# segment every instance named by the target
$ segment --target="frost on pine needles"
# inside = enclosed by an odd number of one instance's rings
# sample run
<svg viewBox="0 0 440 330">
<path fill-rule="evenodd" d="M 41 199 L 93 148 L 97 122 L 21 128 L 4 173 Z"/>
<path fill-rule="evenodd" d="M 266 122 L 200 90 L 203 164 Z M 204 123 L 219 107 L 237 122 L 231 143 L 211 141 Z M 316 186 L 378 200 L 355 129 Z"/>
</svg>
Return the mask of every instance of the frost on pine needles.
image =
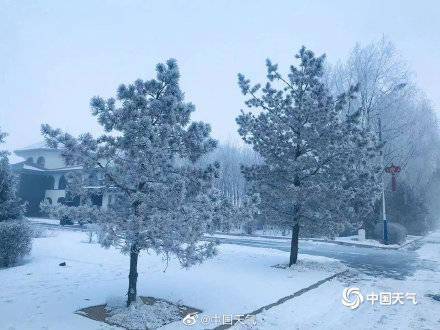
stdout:
<svg viewBox="0 0 440 330">
<path fill-rule="evenodd" d="M 343 111 L 352 98 L 356 97 L 356 86 L 351 87 L 348 91 L 335 98 L 323 83 L 324 63 L 325 56 L 316 57 L 313 52 L 303 47 L 295 57 L 300 62 L 297 67 L 292 65 L 287 75 L 282 75 L 275 64 L 267 60 L 267 83 L 254 85 L 242 74 L 238 75 L 239 88 L 247 98 L 245 104 L 252 110 L 240 114 L 237 119 L 240 135 L 263 159 L 263 164 L 244 167 L 244 174 L 253 191 L 260 194 L 262 214 L 267 220 L 282 228 L 288 228 L 292 230 L 291 252 L 289 266 L 297 262 L 299 229 L 308 230 L 311 235 L 324 234 L 331 236 L 341 232 L 347 226 L 372 212 L 379 182 L 379 169 L 376 165 L 378 153 L 373 132 L 359 129 L 356 114 L 345 116 Z"/>
<path fill-rule="evenodd" d="M 170 60 L 163 64 L 158 64 L 156 79 L 144 81 L 138 80 L 128 85 L 121 85 L 118 89 L 116 98 L 103 99 L 95 96 L 91 101 L 92 112 L 104 129 L 105 134 L 95 139 L 89 132 L 77 138 L 46 125 L 42 125 L 42 131 L 49 145 L 63 149 L 64 158 L 68 164 L 81 164 L 86 172 L 100 171 L 104 176 L 99 189 L 104 194 L 113 195 L 113 201 L 106 210 L 101 209 L 96 214 L 96 220 L 100 227 L 99 236 L 101 244 L 106 247 L 115 246 L 130 255 L 130 268 L 128 298 L 127 305 L 136 300 L 137 262 L 140 250 L 151 250 L 163 255 L 166 260 L 173 254 L 185 268 L 215 255 L 215 242 L 201 242 L 202 236 L 212 228 L 210 224 L 214 215 L 212 182 L 217 172 L 217 164 L 200 165 L 199 159 L 214 149 L 217 143 L 210 136 L 210 126 L 202 122 L 192 122 L 190 117 L 195 108 L 193 104 L 184 101 L 184 95 L 179 86 L 179 71 L 175 60 Z M 91 197 L 90 184 L 87 175 L 69 180 L 68 190 L 82 199 L 84 206 Z"/>
</svg>

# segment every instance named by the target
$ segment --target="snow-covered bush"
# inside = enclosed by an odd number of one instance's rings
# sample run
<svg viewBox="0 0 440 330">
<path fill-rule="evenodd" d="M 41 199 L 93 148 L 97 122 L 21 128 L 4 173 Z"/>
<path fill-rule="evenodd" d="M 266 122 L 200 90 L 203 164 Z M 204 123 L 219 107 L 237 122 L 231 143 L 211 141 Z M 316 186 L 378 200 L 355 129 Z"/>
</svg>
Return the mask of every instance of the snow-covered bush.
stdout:
<svg viewBox="0 0 440 330">
<path fill-rule="evenodd" d="M 401 244 L 405 242 L 406 241 L 407 231 L 405 227 L 399 224 L 395 223 L 391 223 L 389 222 L 387 227 L 388 229 L 388 243 L 391 244 Z M 383 241 L 383 222 L 380 222 L 375 225 L 374 236 L 374 238 L 380 241 Z"/>
<path fill-rule="evenodd" d="M 251 195 L 253 196 L 246 195 L 243 197 L 243 201 L 241 205 L 237 209 L 237 220 L 241 226 L 241 228 L 245 233 L 250 235 L 254 233 L 257 228 L 257 216 L 260 212 L 258 208 L 259 202 L 260 204 L 260 199 L 258 194 Z"/>
<path fill-rule="evenodd" d="M 73 219 L 68 216 L 69 215 L 65 215 L 60 218 L 60 225 L 63 226 L 68 225 L 72 225 L 74 224 Z"/>
<path fill-rule="evenodd" d="M 94 237 L 98 235 L 97 234 L 99 231 L 99 226 L 95 223 L 88 223 L 90 224 L 86 224 L 85 226 L 87 230 L 87 242 L 91 244 L 92 243 L 94 243 Z"/>
<path fill-rule="evenodd" d="M 24 256 L 30 253 L 31 249 L 32 230 L 28 224 L 23 220 L 9 220 L 7 221 L 0 222 L 0 267 L 7 267 L 12 265 Z"/>
<path fill-rule="evenodd" d="M 17 181 L 15 176 L 11 172 L 8 157 L 8 153 L 4 151 L 0 151 L 0 222 L 11 219 L 17 219 L 22 217 L 24 210 L 23 204 L 20 200 L 16 195 L 17 185 Z M 2 143 L 4 138 L 5 134 L 0 132 L 0 143 Z"/>
<path fill-rule="evenodd" d="M 15 263 L 17 260 L 30 252 L 33 232 L 29 225 L 25 221 L 21 220 L 23 216 L 24 208 L 23 204 L 20 199 L 16 196 L 16 192 L 17 182 L 15 177 L 11 172 L 8 157 L 8 153 L 4 151 L 0 151 L 0 267 L 9 266 Z M 0 131 L 0 143 L 2 143 L 6 134 Z"/>
<path fill-rule="evenodd" d="M 399 179 L 397 191 L 392 191 L 392 189 L 386 189 L 387 217 L 389 219 L 394 223 L 400 224 L 406 228 L 409 234 L 416 235 L 424 235 L 432 228 L 432 224 L 429 221 L 429 211 L 426 205 L 424 196 L 417 193 L 414 188 L 403 179 Z M 380 215 L 381 205 L 379 201 L 377 209 L 377 215 Z"/>
<path fill-rule="evenodd" d="M 260 198 L 256 195 L 254 196 L 242 195 L 240 205 L 233 205 L 229 197 L 224 195 L 224 192 L 218 190 L 216 193 L 211 196 L 211 203 L 215 206 L 213 220 L 211 224 L 213 230 L 227 233 L 234 229 L 240 229 L 251 235 L 257 226 L 256 216 L 259 211 L 257 207 Z"/>
<path fill-rule="evenodd" d="M 72 225 L 76 222 L 81 225 L 89 223 L 96 223 L 97 219 L 97 213 L 99 213 L 99 210 L 97 206 L 84 205 L 80 205 L 76 207 L 69 206 L 61 204 L 51 204 L 46 201 L 40 202 L 40 209 L 43 215 L 50 217 L 52 219 L 56 219 L 60 220 L 60 225 Z"/>
</svg>

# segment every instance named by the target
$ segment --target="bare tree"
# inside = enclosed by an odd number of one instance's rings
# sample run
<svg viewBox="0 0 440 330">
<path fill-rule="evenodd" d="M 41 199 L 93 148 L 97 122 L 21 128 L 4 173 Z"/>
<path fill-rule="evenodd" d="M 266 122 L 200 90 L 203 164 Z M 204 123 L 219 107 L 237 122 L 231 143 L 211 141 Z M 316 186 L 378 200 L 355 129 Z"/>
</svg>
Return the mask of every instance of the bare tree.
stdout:
<svg viewBox="0 0 440 330">
<path fill-rule="evenodd" d="M 361 110 L 363 127 L 381 131 L 383 138 L 384 165 L 387 166 L 393 163 L 402 167 L 402 171 L 399 175 L 399 181 L 404 182 L 417 195 L 422 197 L 422 201 L 431 211 L 435 210 L 435 204 L 438 200 L 429 195 L 433 190 L 429 186 L 440 161 L 440 141 L 438 121 L 432 106 L 424 93 L 417 88 L 412 75 L 407 65 L 391 42 L 385 38 L 364 46 L 356 45 L 349 56 L 344 62 L 339 62 L 327 71 L 327 83 L 332 91 L 336 95 L 351 85 L 358 84 L 359 92 L 358 98 L 351 101 L 347 108 L 348 113 Z M 414 219 L 414 221 L 423 221 L 423 219 Z"/>
<path fill-rule="evenodd" d="M 363 126 L 378 130 L 380 121 L 385 144 L 384 148 L 385 166 L 393 163 L 401 165 L 404 169 L 402 176 L 412 184 L 421 188 L 432 174 L 440 157 L 440 143 L 437 119 L 431 106 L 425 95 L 417 88 L 412 75 L 407 65 L 391 42 L 384 37 L 378 41 L 364 46 L 357 44 L 354 48 L 346 61 L 338 63 L 329 69 L 327 80 L 328 84 L 335 94 L 342 92 L 352 85 L 359 84 L 359 95 L 357 99 L 351 101 L 347 109 L 348 113 L 361 109 Z"/>
</svg>

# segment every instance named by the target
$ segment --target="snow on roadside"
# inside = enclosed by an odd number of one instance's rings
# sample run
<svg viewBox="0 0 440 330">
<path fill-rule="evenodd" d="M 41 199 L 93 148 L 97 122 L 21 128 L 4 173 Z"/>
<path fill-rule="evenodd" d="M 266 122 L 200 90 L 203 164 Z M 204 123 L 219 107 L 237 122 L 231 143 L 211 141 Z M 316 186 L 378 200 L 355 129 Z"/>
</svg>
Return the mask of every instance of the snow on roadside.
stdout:
<svg viewBox="0 0 440 330">
<path fill-rule="evenodd" d="M 425 296 L 424 292 L 429 291 L 428 286 L 432 287 L 439 284 L 430 282 L 431 279 L 424 274 L 420 274 L 407 281 L 401 281 L 386 279 L 363 278 L 356 283 L 345 283 L 335 279 L 310 292 L 257 315 L 256 319 L 246 324 L 237 323 L 233 328 L 242 330 L 301 329 L 315 329 L 319 330 L 336 329 L 346 330 L 359 329 L 438 329 L 440 325 L 440 304 Z M 357 310 L 352 310 L 342 305 L 341 301 L 343 289 L 352 286 L 359 287 L 364 296 L 373 292 L 417 292 L 417 304 L 407 301 L 403 304 L 391 305 L 381 305 L 377 302 L 373 305 L 366 300 Z"/>
<path fill-rule="evenodd" d="M 336 237 L 335 239 L 317 238 L 300 238 L 300 241 L 308 241 L 313 242 L 317 244 L 336 244 L 341 243 L 347 245 L 362 247 L 377 247 L 385 249 L 398 249 L 402 247 L 402 245 L 393 244 L 385 245 L 378 241 L 371 239 L 358 240 L 358 236 Z M 223 234 L 216 234 L 212 235 L 207 235 L 206 237 L 222 239 L 241 240 L 248 240 L 266 242 L 271 242 L 278 241 L 289 242 L 290 238 L 286 237 L 272 236 L 274 237 L 266 236 L 245 235 L 241 235 L 233 234 L 235 235 Z M 417 240 L 422 238 L 422 236 L 414 236 L 408 235 L 406 242 L 403 245 L 408 245 L 409 244 Z"/>
<path fill-rule="evenodd" d="M 435 232 L 429 235 L 424 239 L 425 243 L 421 246 L 421 248 L 417 250 L 418 255 L 423 259 L 428 260 L 435 261 L 440 263 L 440 231 Z"/>
<path fill-rule="evenodd" d="M 301 258 L 298 260 L 296 265 L 289 270 L 296 272 L 305 272 L 307 273 L 311 271 L 324 271 L 330 273 L 336 273 L 341 272 L 348 269 L 338 261 L 334 259 L 330 259 L 325 257 L 319 256 L 314 256 L 310 259 L 308 255 L 306 258 Z"/>
<path fill-rule="evenodd" d="M 366 246 L 378 247 L 394 249 L 401 247 L 397 244 L 391 244 L 387 245 L 383 244 L 377 240 L 371 239 L 358 240 L 358 236 L 349 236 L 347 237 L 337 237 L 336 236 L 335 241 L 339 242 L 350 243 L 354 245 L 358 245 L 363 246 L 368 245 Z"/>
<path fill-rule="evenodd" d="M 114 249 L 103 249 L 99 245 L 85 243 L 85 232 L 59 230 L 49 237 L 35 238 L 31 259 L 24 265 L 0 270 L 0 283 L 7 283 L 0 292 L 0 308 L 2 312 L 1 329 L 34 329 L 38 328 L 57 329 L 111 329 L 111 326 L 97 322 L 73 313 L 84 307 L 103 304 L 108 296 L 122 296 L 126 291 L 129 258 Z M 297 270 L 280 269 L 272 266 L 286 263 L 289 254 L 282 251 L 224 244 L 219 247 L 219 255 L 203 264 L 187 269 L 182 269 L 175 260 L 171 260 L 166 271 L 161 257 L 142 253 L 139 262 L 138 294 L 152 296 L 203 310 L 201 317 L 205 316 L 241 314 L 247 313 L 297 291 L 333 274 L 338 266 L 336 261 L 328 258 L 300 255 L 300 265 Z M 189 329 L 180 320 L 164 327 L 164 329 Z M 198 324 L 191 329 L 206 328 L 203 324 Z M 62 268 L 57 264 L 64 261 L 68 264 Z"/>
<path fill-rule="evenodd" d="M 334 279 L 312 291 L 259 314 L 255 319 L 244 324 L 239 322 L 232 329 L 248 330 L 293 329 L 351 329 L 355 328 L 366 329 L 440 329 L 440 302 L 436 301 L 429 296 L 433 294 L 440 294 L 440 232 L 436 232 L 423 239 L 424 244 L 417 252 L 421 259 L 433 261 L 431 270 L 419 270 L 412 276 L 402 280 L 381 277 L 375 278 L 359 274 L 341 279 Z M 405 299 L 403 304 L 384 305 L 377 302 L 373 304 L 365 299 L 358 309 L 352 310 L 344 306 L 341 301 L 343 289 L 347 287 L 358 287 L 365 298 L 370 293 L 415 293 L 417 304 Z"/>
<path fill-rule="evenodd" d="M 289 242 L 290 240 L 289 238 L 275 237 L 264 237 L 260 236 L 244 235 L 239 235 L 219 234 L 215 234 L 213 235 L 205 235 L 205 237 L 210 238 L 226 239 L 241 240 L 263 241 L 267 242 L 268 241 L 284 241 Z"/>
<path fill-rule="evenodd" d="M 60 225 L 60 220 L 56 219 L 44 218 L 42 218 L 29 217 L 27 218 L 30 222 L 35 223 L 54 225 Z"/>
<path fill-rule="evenodd" d="M 363 246 L 368 245 L 368 246 L 385 248 L 392 249 L 396 249 L 402 247 L 402 245 L 407 245 L 417 240 L 422 238 L 422 236 L 408 235 L 406 241 L 401 245 L 396 244 L 392 244 L 386 245 L 378 241 L 373 239 L 369 239 L 359 240 L 357 235 L 354 236 L 341 237 L 337 237 L 336 236 L 335 241 L 339 242 L 350 243 L 354 245 L 358 245 Z"/>
</svg>

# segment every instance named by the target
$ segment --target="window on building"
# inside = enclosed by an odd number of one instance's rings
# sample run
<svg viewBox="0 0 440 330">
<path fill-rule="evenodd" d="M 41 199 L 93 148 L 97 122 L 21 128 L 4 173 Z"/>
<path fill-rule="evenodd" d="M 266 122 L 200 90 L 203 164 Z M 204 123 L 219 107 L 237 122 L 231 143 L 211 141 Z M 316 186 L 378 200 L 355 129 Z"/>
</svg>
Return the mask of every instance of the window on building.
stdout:
<svg viewBox="0 0 440 330">
<path fill-rule="evenodd" d="M 102 206 L 102 202 L 103 198 L 102 194 L 93 194 L 92 193 L 91 198 L 92 205 L 95 205 L 99 207 Z"/>
<path fill-rule="evenodd" d="M 59 186 L 58 188 L 62 190 L 66 189 L 67 183 L 67 181 L 64 175 L 62 175 L 59 180 Z"/>
<path fill-rule="evenodd" d="M 47 184 L 46 189 L 52 190 L 55 189 L 55 178 L 52 176 L 47 176 Z"/>
</svg>

